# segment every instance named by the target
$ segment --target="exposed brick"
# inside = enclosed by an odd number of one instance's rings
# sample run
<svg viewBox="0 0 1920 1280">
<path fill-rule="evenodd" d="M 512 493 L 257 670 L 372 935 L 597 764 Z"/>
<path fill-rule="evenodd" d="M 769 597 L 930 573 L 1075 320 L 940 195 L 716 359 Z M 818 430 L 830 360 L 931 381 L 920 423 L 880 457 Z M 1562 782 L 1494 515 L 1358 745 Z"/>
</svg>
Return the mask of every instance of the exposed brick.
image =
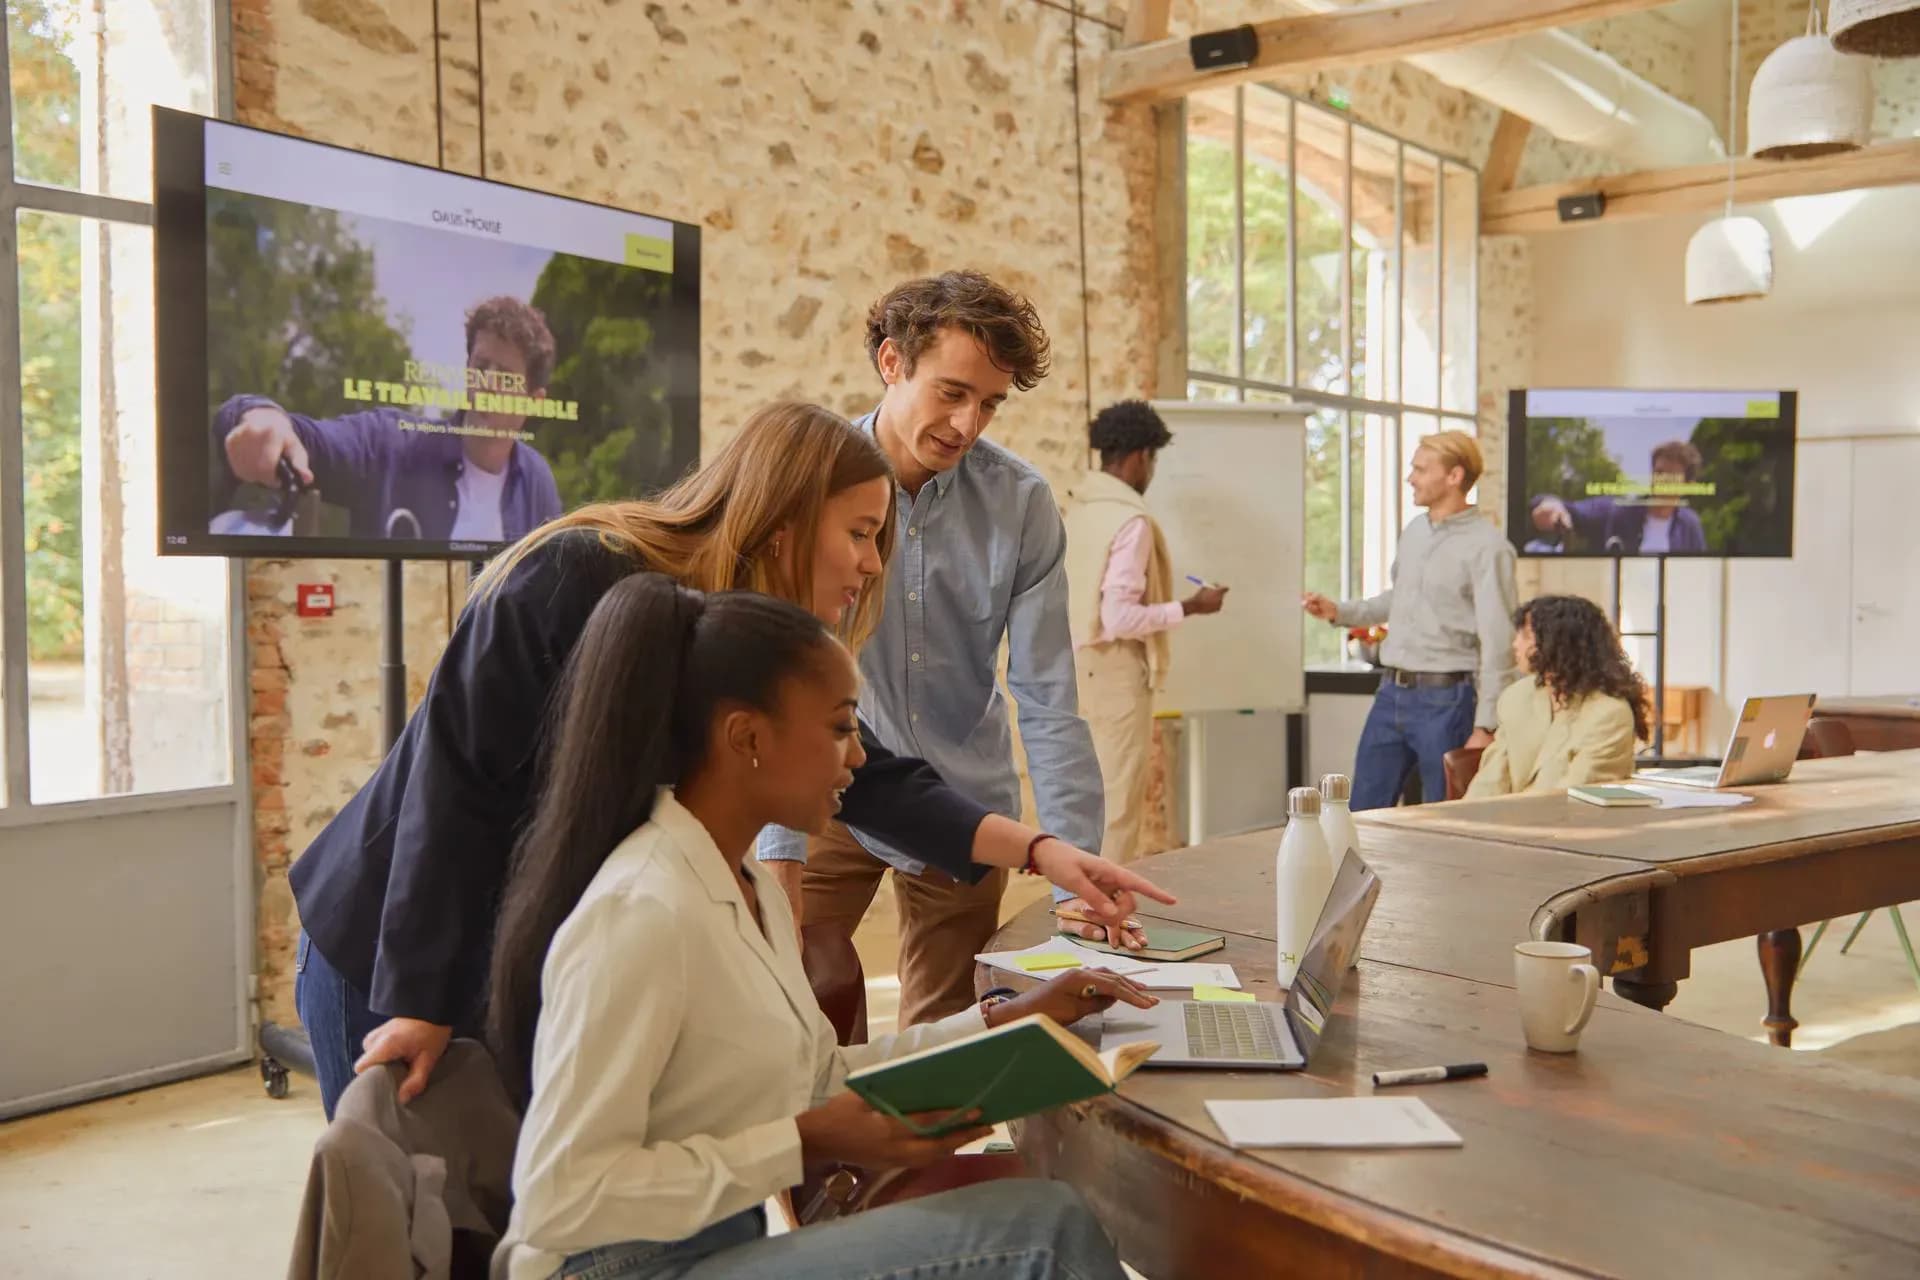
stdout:
<svg viewBox="0 0 1920 1280">
<path fill-rule="evenodd" d="M 251 736 L 257 738 L 271 735 L 284 737 L 291 729 L 291 722 L 285 714 L 281 713 L 255 714 L 251 720 L 249 730 Z"/>
</svg>

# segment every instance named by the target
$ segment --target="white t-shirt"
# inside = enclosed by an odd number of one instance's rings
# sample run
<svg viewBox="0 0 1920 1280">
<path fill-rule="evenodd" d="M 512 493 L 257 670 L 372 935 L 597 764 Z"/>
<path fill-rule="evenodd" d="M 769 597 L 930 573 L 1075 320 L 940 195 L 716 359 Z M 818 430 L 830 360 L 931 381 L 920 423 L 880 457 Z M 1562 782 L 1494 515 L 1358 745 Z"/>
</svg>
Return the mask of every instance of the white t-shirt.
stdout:
<svg viewBox="0 0 1920 1280">
<path fill-rule="evenodd" d="M 1662 554 L 1670 552 L 1670 536 L 1673 519 L 1671 513 L 1661 516 L 1650 512 L 1644 524 L 1639 549 L 1640 554 Z"/>
<path fill-rule="evenodd" d="M 451 540 L 495 542 L 504 541 L 502 506 L 507 472 L 491 473 L 469 461 L 462 466 L 456 485 L 458 507 L 450 535 Z"/>
</svg>

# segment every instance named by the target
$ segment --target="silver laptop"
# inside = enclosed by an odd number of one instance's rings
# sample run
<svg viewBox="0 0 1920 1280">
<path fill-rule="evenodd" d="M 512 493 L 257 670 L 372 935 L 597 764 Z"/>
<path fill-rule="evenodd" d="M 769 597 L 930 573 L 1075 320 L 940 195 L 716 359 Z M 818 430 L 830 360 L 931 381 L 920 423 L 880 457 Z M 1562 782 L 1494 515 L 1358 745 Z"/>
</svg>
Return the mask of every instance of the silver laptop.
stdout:
<svg viewBox="0 0 1920 1280">
<path fill-rule="evenodd" d="M 1138 1040 L 1156 1040 L 1162 1046 L 1144 1066 L 1277 1070 L 1301 1070 L 1308 1064 L 1358 947 L 1381 887 L 1377 875 L 1349 849 L 1334 883 L 1285 1002 L 1227 1003 L 1165 1000 L 1148 1011 L 1118 1004 L 1108 1010 L 1100 1027 L 1103 1048 Z"/>
<path fill-rule="evenodd" d="M 1786 780 L 1795 762 L 1811 716 L 1815 695 L 1782 695 L 1746 698 L 1720 765 L 1636 771 L 1633 779 L 1652 783 L 1712 789 L 1773 783 Z"/>
</svg>

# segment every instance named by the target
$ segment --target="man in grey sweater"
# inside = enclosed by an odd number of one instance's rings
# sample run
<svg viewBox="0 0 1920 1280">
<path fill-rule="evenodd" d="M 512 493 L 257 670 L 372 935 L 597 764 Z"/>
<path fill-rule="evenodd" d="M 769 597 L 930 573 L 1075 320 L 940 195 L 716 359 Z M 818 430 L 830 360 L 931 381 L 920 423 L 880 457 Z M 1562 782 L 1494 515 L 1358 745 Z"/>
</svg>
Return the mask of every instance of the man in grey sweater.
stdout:
<svg viewBox="0 0 1920 1280">
<path fill-rule="evenodd" d="M 1412 769 L 1419 768 L 1423 800 L 1445 798 L 1444 754 L 1461 746 L 1484 747 L 1493 739 L 1496 700 L 1516 675 L 1512 657 L 1512 616 L 1517 604 L 1514 550 L 1495 525 L 1465 498 L 1485 467 L 1477 442 L 1464 432 L 1446 431 L 1425 437 L 1414 454 L 1408 478 L 1415 504 L 1427 509 L 1402 531 L 1388 590 L 1365 600 L 1336 602 L 1315 593 L 1304 596 L 1304 607 L 1312 616 L 1345 627 L 1388 624 L 1380 660 L 1386 669 L 1358 747 L 1351 802 L 1354 811 L 1394 805 Z"/>
</svg>

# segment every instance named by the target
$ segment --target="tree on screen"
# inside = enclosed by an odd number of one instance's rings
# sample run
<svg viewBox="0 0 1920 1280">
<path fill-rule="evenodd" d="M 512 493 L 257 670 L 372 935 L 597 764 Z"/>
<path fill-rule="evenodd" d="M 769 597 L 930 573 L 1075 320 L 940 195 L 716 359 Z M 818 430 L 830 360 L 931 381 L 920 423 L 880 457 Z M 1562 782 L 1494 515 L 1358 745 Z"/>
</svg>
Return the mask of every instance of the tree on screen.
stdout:
<svg viewBox="0 0 1920 1280">
<path fill-rule="evenodd" d="M 1553 495 L 1570 500 L 1584 497 L 1587 483 L 1624 481 L 1627 477 L 1607 449 L 1603 430 L 1584 417 L 1563 418 L 1528 418 L 1525 425 L 1526 496 Z"/>
<path fill-rule="evenodd" d="M 215 407 L 235 394 L 252 393 L 270 396 L 286 408 L 318 418 L 367 408 L 341 395 L 346 377 L 398 379 L 412 350 L 407 326 L 393 324 L 375 283 L 373 251 L 355 236 L 348 222 L 334 211 L 254 196 L 208 191 L 208 350 L 211 399 Z"/>
<path fill-rule="evenodd" d="M 1782 489 L 1790 474 L 1777 455 L 1781 432 L 1778 418 L 1703 418 L 1692 431 L 1691 441 L 1703 458 L 1696 480 L 1714 485 L 1713 497 L 1695 500 L 1693 505 L 1700 517 L 1707 546 L 1715 553 L 1741 552 L 1743 542 L 1765 544 L 1773 540 L 1763 537 L 1781 516 L 1788 496 Z"/>
<path fill-rule="evenodd" d="M 674 448 L 676 425 L 668 399 L 672 371 L 660 337 L 660 325 L 670 322 L 671 280 L 669 275 L 566 254 L 555 254 L 542 273 L 530 303 L 543 312 L 556 345 L 556 363 L 548 390 L 549 397 L 579 402 L 577 421 L 529 420 L 535 445 L 550 464 L 563 505 L 569 508 L 591 501 L 623 499 L 655 493 L 679 477 L 681 454 Z"/>
</svg>

